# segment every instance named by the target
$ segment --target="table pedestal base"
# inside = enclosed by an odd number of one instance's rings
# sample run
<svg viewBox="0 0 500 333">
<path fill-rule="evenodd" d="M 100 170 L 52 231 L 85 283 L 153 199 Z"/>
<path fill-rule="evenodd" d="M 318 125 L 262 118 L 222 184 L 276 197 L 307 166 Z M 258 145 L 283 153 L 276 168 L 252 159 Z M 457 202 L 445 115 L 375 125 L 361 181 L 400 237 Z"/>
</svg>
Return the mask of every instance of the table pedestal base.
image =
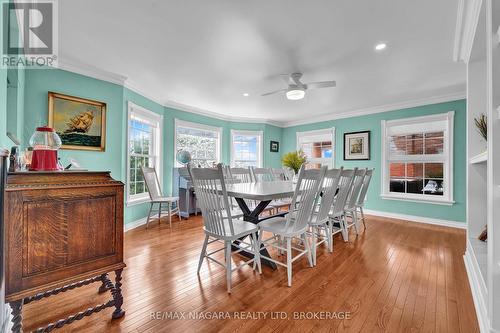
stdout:
<svg viewBox="0 0 500 333">
<path fill-rule="evenodd" d="M 244 215 L 243 218 L 245 221 L 257 224 L 262 221 L 276 216 L 281 216 L 284 214 L 280 214 L 262 218 L 259 218 L 260 213 L 261 214 L 271 201 L 270 200 L 262 201 L 255 207 L 253 211 L 250 210 L 244 199 L 240 198 L 235 198 L 238 204 Z M 266 265 L 274 270 L 278 269 L 275 263 L 264 258 L 262 258 L 261 261 L 262 265 Z M 254 255 L 252 253 L 245 251 L 241 251 L 240 254 L 244 256 L 252 259 Z M 263 256 L 271 257 L 269 253 L 266 248 L 262 248 L 260 252 Z M 231 248 L 236 251 L 238 248 L 234 246 Z M 239 240 L 235 241 L 234 243 L 238 242 L 244 239 L 244 237 Z"/>
</svg>

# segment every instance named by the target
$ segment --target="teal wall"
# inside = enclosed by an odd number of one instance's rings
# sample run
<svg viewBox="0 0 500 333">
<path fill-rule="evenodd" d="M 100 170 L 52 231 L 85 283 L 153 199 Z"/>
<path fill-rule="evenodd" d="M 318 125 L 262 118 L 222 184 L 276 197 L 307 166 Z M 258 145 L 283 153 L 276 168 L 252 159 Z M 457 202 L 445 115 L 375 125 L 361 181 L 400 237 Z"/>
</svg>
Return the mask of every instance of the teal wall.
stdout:
<svg viewBox="0 0 500 333">
<path fill-rule="evenodd" d="M 23 113 L 24 103 L 24 71 L 22 67 L 18 69 L 7 69 L 0 66 L 0 149 L 8 149 L 15 144 L 6 134 L 8 130 L 19 137 L 22 132 Z M 13 37 L 18 39 L 19 30 L 16 19 L 10 20 L 10 32 Z M 13 85 L 7 85 L 7 80 L 8 74 L 15 74 L 15 82 L 17 85 L 17 89 L 12 89 Z M 0 35 L 3 39 L 4 33 L 3 29 L 4 25 L 4 19 L 3 15 L 0 15 Z M 0 48 L 0 55 L 3 55 L 3 44 Z M 0 5 L 2 5 L 9 0 L 0 1 Z"/>
<path fill-rule="evenodd" d="M 36 127 L 48 124 L 48 102 L 47 93 L 51 91 L 105 102 L 107 106 L 106 152 L 100 152 L 69 150 L 61 150 L 59 154 L 64 165 L 67 165 L 70 157 L 80 162 L 81 166 L 90 170 L 109 170 L 114 178 L 122 181 L 126 181 L 126 142 L 127 120 L 127 102 L 130 101 L 151 111 L 163 115 L 164 121 L 163 150 L 164 158 L 163 163 L 164 187 L 167 193 L 171 191 L 172 185 L 172 172 L 174 164 L 174 120 L 179 119 L 223 128 L 221 160 L 227 164 L 230 160 L 230 133 L 231 129 L 263 131 L 264 141 L 264 166 L 277 167 L 281 166 L 280 153 L 270 153 L 269 148 L 270 140 L 281 141 L 282 128 L 264 124 L 245 123 L 225 121 L 200 115 L 165 107 L 122 86 L 66 71 L 54 69 L 29 69 L 25 71 L 24 118 L 22 133 L 22 146 L 27 146 L 31 135 Z M 139 204 L 125 208 L 125 224 L 147 216 L 148 204 Z"/>
<path fill-rule="evenodd" d="M 0 149 L 7 149 L 12 143 L 6 134 L 7 130 L 7 70 L 3 68 L 0 68 Z"/>
<path fill-rule="evenodd" d="M 366 208 L 379 211 L 419 216 L 463 222 L 465 223 L 466 197 L 465 193 L 466 187 L 466 100 L 456 101 L 436 104 L 362 116 L 328 121 L 317 123 L 291 127 L 283 129 L 282 140 L 282 153 L 296 150 L 296 132 L 315 130 L 335 127 L 335 141 L 336 145 L 335 152 L 335 167 L 343 166 L 347 168 L 357 167 L 362 168 L 375 168 L 374 176 L 369 190 Z M 381 189 L 381 121 L 434 114 L 447 112 L 455 110 L 454 125 L 454 199 L 456 203 L 451 206 L 381 199 L 380 195 Z M 364 131 L 371 130 L 371 159 L 367 161 L 343 161 L 343 134 L 349 132 Z"/>
<path fill-rule="evenodd" d="M 64 165 L 66 165 L 69 157 L 74 158 L 80 162 L 82 166 L 91 170 L 109 170 L 114 178 L 122 180 L 124 173 L 122 162 L 125 147 L 124 134 L 124 118 L 126 114 L 123 109 L 124 89 L 119 85 L 114 84 L 73 73 L 61 70 L 47 69 L 27 69 L 25 77 L 25 111 L 23 137 L 23 146 L 28 146 L 30 138 L 36 127 L 48 124 L 48 91 L 101 101 L 107 104 L 106 148 L 105 152 L 74 150 L 62 150 L 58 153 Z"/>
<path fill-rule="evenodd" d="M 283 128 L 265 124 L 231 122 L 165 107 L 128 89 L 118 85 L 62 70 L 50 69 L 25 70 L 24 79 L 24 118 L 21 137 L 23 146 L 27 145 L 34 128 L 47 123 L 48 111 L 47 91 L 51 91 L 107 102 L 107 132 L 105 152 L 96 152 L 67 150 L 59 152 L 63 162 L 67 165 L 69 157 L 76 158 L 83 167 L 92 170 L 109 170 L 114 178 L 124 181 L 126 177 L 126 148 L 127 102 L 131 101 L 147 109 L 162 115 L 164 120 L 163 152 L 164 160 L 163 181 L 166 192 L 170 192 L 172 185 L 172 172 L 174 164 L 174 120 L 179 119 L 223 128 L 221 160 L 227 164 L 230 160 L 230 129 L 262 131 L 264 136 L 264 165 L 270 167 L 280 167 L 282 154 L 296 149 L 296 132 L 336 127 L 335 165 L 347 167 L 366 167 L 375 168 L 375 175 L 368 194 L 367 208 L 373 210 L 465 222 L 465 122 L 466 102 L 462 100 L 350 118 L 327 121 L 319 123 Z M 387 120 L 446 112 L 455 110 L 454 175 L 454 205 L 450 206 L 380 199 L 381 138 L 381 120 Z M 371 130 L 371 161 L 343 161 L 343 133 L 364 130 Z M 7 148 L 12 144 L 6 136 L 6 71 L 0 69 L 0 145 Z M 129 223 L 147 215 L 148 204 L 140 204 L 125 208 L 125 222 Z M 271 140 L 280 142 L 280 153 L 270 153 L 269 146 Z"/>
</svg>

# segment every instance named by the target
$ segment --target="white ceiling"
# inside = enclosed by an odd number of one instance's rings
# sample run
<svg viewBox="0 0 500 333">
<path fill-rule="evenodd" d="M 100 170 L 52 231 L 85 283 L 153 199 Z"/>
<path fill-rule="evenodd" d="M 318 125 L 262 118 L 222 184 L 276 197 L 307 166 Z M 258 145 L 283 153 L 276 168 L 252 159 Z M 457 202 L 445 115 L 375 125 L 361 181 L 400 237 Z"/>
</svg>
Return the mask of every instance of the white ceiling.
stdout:
<svg viewBox="0 0 500 333">
<path fill-rule="evenodd" d="M 465 93 L 465 66 L 452 60 L 457 4 L 456 0 L 342 0 L 209 0 L 148 1 L 128 0 L 59 0 L 60 55 L 62 59 L 72 59 L 127 77 L 132 85 L 163 103 L 178 103 L 232 118 L 243 117 L 287 123 L 312 119 L 317 116 L 328 117 L 355 110 Z M 337 80 L 337 88 L 308 91 L 302 101 L 288 101 L 284 95 L 260 96 L 264 92 L 285 88 L 279 73 L 303 72 L 303 82 Z M 385 40 L 389 46 L 385 52 L 374 53 L 374 44 Z"/>
</svg>

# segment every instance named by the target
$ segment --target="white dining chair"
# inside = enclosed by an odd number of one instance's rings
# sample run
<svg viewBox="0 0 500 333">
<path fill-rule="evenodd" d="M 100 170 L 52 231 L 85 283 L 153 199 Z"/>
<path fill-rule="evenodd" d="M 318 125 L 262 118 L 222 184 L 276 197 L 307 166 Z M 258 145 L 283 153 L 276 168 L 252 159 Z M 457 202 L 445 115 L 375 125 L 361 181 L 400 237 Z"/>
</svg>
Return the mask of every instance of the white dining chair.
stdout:
<svg viewBox="0 0 500 333">
<path fill-rule="evenodd" d="M 330 214 L 339 184 L 341 173 L 343 169 L 330 169 L 325 173 L 321 187 L 317 197 L 315 210 L 309 223 L 312 248 L 312 255 L 313 265 L 316 266 L 316 255 L 317 247 L 324 243 L 326 244 L 329 252 L 333 252 L 333 246 L 332 223 L 330 223 Z"/>
<path fill-rule="evenodd" d="M 330 233 L 332 237 L 337 233 L 341 233 L 344 242 L 348 242 L 348 230 L 344 212 L 347 199 L 351 191 L 353 181 L 356 169 L 352 170 L 344 169 L 341 172 L 339 181 L 338 186 L 338 190 L 331 210 L 329 215 L 330 219 L 329 224 L 331 231 Z"/>
<path fill-rule="evenodd" d="M 294 170 L 292 168 L 286 167 L 285 170 L 287 174 L 286 176 L 288 180 L 292 181 L 294 179 L 295 175 L 296 175 Z"/>
<path fill-rule="evenodd" d="M 275 181 L 292 181 L 294 173 L 292 169 L 288 168 L 272 168 L 271 171 L 273 175 Z M 276 213 L 279 213 L 280 209 L 286 208 L 288 210 L 291 204 L 292 198 L 283 198 L 272 201 L 272 204 L 276 211 Z"/>
<path fill-rule="evenodd" d="M 286 177 L 286 172 L 284 168 L 271 168 L 271 171 L 273 175 L 274 180 L 277 181 L 283 181 L 288 180 Z"/>
<path fill-rule="evenodd" d="M 269 168 L 250 167 L 252 168 L 250 168 L 254 182 L 263 182 L 274 181 L 275 179 L 271 169 Z"/>
<path fill-rule="evenodd" d="M 361 220 L 365 229 L 366 229 L 366 226 L 364 212 L 363 208 L 365 203 L 368 190 L 371 180 L 373 175 L 374 169 L 368 169 L 365 174 L 359 196 L 356 203 L 356 215 L 359 212 L 361 215 Z"/>
<path fill-rule="evenodd" d="M 357 235 L 359 233 L 359 229 L 357 215 L 357 209 L 356 205 L 367 169 L 355 169 L 354 177 L 349 195 L 347 199 L 344 211 L 346 225 L 347 231 L 353 226 Z M 349 217 L 351 221 L 349 223 L 346 218 Z"/>
<path fill-rule="evenodd" d="M 202 212 L 204 225 L 205 239 L 200 256 L 197 273 L 199 274 L 203 261 L 205 258 L 225 267 L 226 271 L 227 292 L 231 293 L 231 273 L 236 270 L 244 266 L 253 263 L 253 269 L 257 267 L 259 272 L 261 272 L 260 254 L 258 244 L 258 226 L 254 224 L 240 219 L 234 218 L 231 214 L 231 209 L 226 189 L 222 167 L 219 163 L 217 169 L 201 168 L 194 168 L 190 171 L 193 179 L 193 183 L 197 194 L 197 199 Z M 252 253 L 254 257 L 233 268 L 231 256 L 233 246 L 239 249 L 233 252 L 238 253 L 242 251 Z M 224 247 L 218 249 L 207 253 L 207 245 L 220 241 L 224 241 Z M 225 265 L 212 256 L 212 255 L 223 250 L 225 253 Z M 250 241 L 250 243 L 240 239 L 247 236 Z"/>
<path fill-rule="evenodd" d="M 229 165 L 222 165 L 223 174 L 226 184 L 232 182 L 232 177 Z"/>
<path fill-rule="evenodd" d="M 259 248 L 264 247 L 264 248 L 273 247 L 279 250 L 286 252 L 286 264 L 282 262 L 263 255 L 261 257 L 287 268 L 288 286 L 292 286 L 292 263 L 304 255 L 307 255 L 311 267 L 313 266 L 312 257 L 309 243 L 306 236 L 308 224 L 312 217 L 316 198 L 323 177 L 326 171 L 326 166 L 320 169 L 310 170 L 305 170 L 304 165 L 300 171 L 292 202 L 292 208 L 300 194 L 300 201 L 292 215 L 288 214 L 284 217 L 274 217 L 263 221 L 258 224 L 261 231 L 259 234 Z M 271 232 L 273 236 L 263 240 L 263 232 Z M 298 240 L 301 243 L 292 245 L 292 239 Z M 296 256 L 293 256 L 292 249 L 299 252 Z M 286 247 L 282 246 L 281 238 L 286 242 Z"/>
<path fill-rule="evenodd" d="M 275 177 L 271 168 L 263 168 L 251 167 L 252 174 L 254 182 L 268 182 L 277 180 Z M 285 199 L 274 200 L 270 202 L 268 207 L 263 211 L 267 211 L 271 215 L 275 213 L 275 211 L 278 212 L 280 207 L 286 205 L 283 200 L 287 200 Z"/>
<path fill-rule="evenodd" d="M 249 183 L 254 182 L 254 180 L 250 168 L 234 167 L 230 167 L 229 170 L 228 170 L 232 178 L 242 183 Z"/>
<path fill-rule="evenodd" d="M 181 215 L 179 207 L 179 197 L 171 196 L 163 196 L 157 174 L 154 168 L 146 167 L 141 167 L 141 171 L 144 179 L 146 187 L 149 193 L 150 199 L 150 207 L 147 219 L 146 228 L 148 228 L 151 217 L 154 210 L 154 206 L 157 205 L 158 221 L 160 224 L 162 209 L 162 205 L 166 205 L 167 214 L 168 214 L 170 229 L 172 226 L 172 215 L 177 214 L 181 221 Z"/>
<path fill-rule="evenodd" d="M 244 183 L 251 183 L 258 182 L 259 180 L 255 177 L 251 167 L 245 168 L 237 167 L 228 168 L 232 178 L 237 182 Z M 245 200 L 250 210 L 256 209 L 254 208 L 259 204 L 255 200 Z M 258 173 L 260 181 L 263 180 L 267 181 L 272 180 L 268 177 L 262 177 L 264 172 L 259 170 Z M 268 206 L 262 211 L 268 213 L 272 215 L 275 208 L 272 206 Z"/>
</svg>

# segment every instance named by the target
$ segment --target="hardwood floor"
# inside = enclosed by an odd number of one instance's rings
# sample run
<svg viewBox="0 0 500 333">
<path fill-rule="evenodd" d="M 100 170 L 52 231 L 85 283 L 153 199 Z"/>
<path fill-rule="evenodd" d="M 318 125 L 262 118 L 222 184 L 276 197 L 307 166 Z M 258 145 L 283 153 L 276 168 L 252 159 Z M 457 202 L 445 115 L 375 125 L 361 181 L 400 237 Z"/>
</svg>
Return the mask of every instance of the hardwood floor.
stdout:
<svg viewBox="0 0 500 333">
<path fill-rule="evenodd" d="M 265 266 L 261 276 L 248 267 L 233 273 L 232 294 L 227 295 L 223 267 L 204 261 L 199 278 L 196 272 L 199 255 L 204 236 L 200 216 L 181 221 L 175 220 L 171 231 L 166 221 L 160 226 L 153 222 L 148 230 L 142 227 L 125 233 L 125 260 L 128 267 L 123 271 L 123 290 L 125 315 L 121 320 L 111 321 L 111 310 L 106 310 L 65 327 L 59 332 L 227 332 L 282 331 L 319 332 L 328 331 L 345 332 L 479 332 L 476 315 L 462 257 L 465 247 L 465 231 L 461 230 L 375 217 L 367 217 L 367 231 L 361 231 L 357 239 L 352 229 L 350 242 L 345 244 L 337 234 L 334 244 L 334 253 L 329 254 L 322 245 L 318 250 L 317 267 L 309 268 L 306 257 L 299 259 L 293 265 L 293 287 L 286 286 L 286 270 L 281 268 L 274 272 Z M 48 321 L 53 321 L 106 300 L 110 295 L 97 295 L 98 283 L 83 288 L 27 305 L 24 312 L 25 331 L 35 329 Z M 175 310 L 177 314 L 219 317 L 251 315 L 255 318 L 231 319 L 167 319 L 168 314 L 175 316 Z M 324 315 L 322 320 L 293 318 L 300 315 Z M 349 318 L 336 319 L 334 311 L 338 317 L 344 314 Z M 233 255 L 233 260 L 239 263 L 239 255 Z"/>
</svg>

